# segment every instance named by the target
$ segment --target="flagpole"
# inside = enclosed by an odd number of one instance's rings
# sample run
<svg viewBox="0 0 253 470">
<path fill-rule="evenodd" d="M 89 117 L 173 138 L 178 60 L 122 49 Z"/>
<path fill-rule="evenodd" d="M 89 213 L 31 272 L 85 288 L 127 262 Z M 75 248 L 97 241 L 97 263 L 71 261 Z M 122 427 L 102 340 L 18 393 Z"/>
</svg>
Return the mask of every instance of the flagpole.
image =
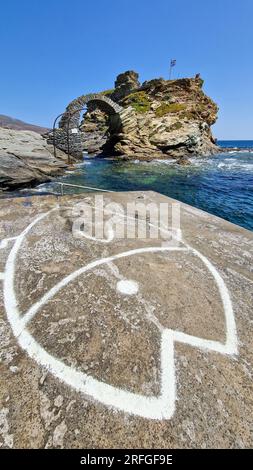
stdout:
<svg viewBox="0 0 253 470">
<path fill-rule="evenodd" d="M 172 66 L 173 68 L 176 64 L 176 59 L 171 59 L 170 62 L 169 76 L 169 80 L 171 80 L 172 70 Z"/>
</svg>

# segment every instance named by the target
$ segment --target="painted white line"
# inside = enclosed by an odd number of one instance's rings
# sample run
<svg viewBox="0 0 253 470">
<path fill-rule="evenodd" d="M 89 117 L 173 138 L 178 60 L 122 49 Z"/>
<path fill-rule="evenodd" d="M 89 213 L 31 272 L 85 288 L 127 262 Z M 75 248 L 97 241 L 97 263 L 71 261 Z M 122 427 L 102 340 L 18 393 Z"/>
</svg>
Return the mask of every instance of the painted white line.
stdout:
<svg viewBox="0 0 253 470">
<path fill-rule="evenodd" d="M 50 213 L 58 208 L 58 206 L 46 213 L 44 213 L 39 216 L 30 224 L 26 228 L 17 238 L 11 250 L 7 260 L 6 265 L 4 283 L 4 294 L 5 308 L 8 313 L 8 317 L 11 324 L 14 329 L 14 334 L 16 335 L 18 328 L 19 330 L 20 320 L 16 297 L 14 284 L 15 272 L 15 267 L 16 257 L 18 252 L 25 237 L 29 232 L 38 222 L 46 217 Z"/>
<path fill-rule="evenodd" d="M 111 243 L 114 238 L 115 234 L 113 229 L 110 225 L 108 228 L 108 231 L 107 238 L 97 238 L 87 234 L 86 232 L 81 230 L 75 231 L 75 238 L 84 238 L 89 240 L 98 242 L 103 243 Z"/>
<path fill-rule="evenodd" d="M 90 396 L 105 405 L 125 412 L 151 419 L 170 419 L 174 413 L 176 396 L 176 377 L 174 361 L 174 342 L 181 342 L 196 347 L 226 354 L 237 354 L 237 339 L 235 323 L 231 300 L 224 281 L 216 269 L 209 260 L 196 250 L 185 244 L 185 248 L 173 247 L 150 247 L 131 250 L 94 261 L 70 274 L 52 288 L 36 303 L 21 318 L 15 293 L 14 281 L 16 256 L 26 235 L 36 224 L 53 211 L 49 212 L 38 217 L 18 236 L 7 260 L 4 281 L 4 302 L 7 316 L 13 331 L 21 347 L 39 364 L 43 366 L 55 376 L 77 390 Z M 170 251 L 183 251 L 192 252 L 202 260 L 214 278 L 220 294 L 225 314 L 226 324 L 226 344 L 208 340 L 165 328 L 161 332 L 160 360 L 161 364 L 161 391 L 159 397 L 149 397 L 126 391 L 100 381 L 65 364 L 51 355 L 37 343 L 26 328 L 27 324 L 41 308 L 63 288 L 79 276 L 100 265 L 127 257 L 145 253 L 156 253 Z"/>
<path fill-rule="evenodd" d="M 68 366 L 48 353 L 40 346 L 26 329 L 23 329 L 23 322 L 18 309 L 14 286 L 15 266 L 15 259 L 23 241 L 28 232 L 40 221 L 48 215 L 50 212 L 43 214 L 30 224 L 17 239 L 9 255 L 6 265 L 6 275 L 4 283 L 4 299 L 7 316 L 16 337 L 20 345 L 35 361 L 43 366 L 58 378 L 77 390 L 91 396 L 101 402 L 105 405 L 119 409 L 126 412 L 152 419 L 161 419 L 165 418 L 169 419 L 174 409 L 174 392 L 175 388 L 174 383 L 175 378 L 174 369 L 174 363 L 171 357 L 173 350 L 172 340 L 170 334 L 165 334 L 165 338 L 162 342 L 161 357 L 161 369 L 166 368 L 165 374 L 169 375 L 169 389 L 166 389 L 166 394 L 158 397 L 148 397 L 133 393 L 128 392 L 104 383 L 97 380 Z M 89 269 L 98 265 L 112 260 L 121 258 L 130 255 L 126 252 L 102 260 L 98 260 L 89 264 Z M 155 247 L 151 248 L 133 250 L 129 253 L 133 254 L 153 251 L 157 252 L 171 250 L 171 248 L 163 248 Z M 51 297 L 63 287 L 67 281 L 58 284 L 58 290 L 53 288 L 50 292 Z M 67 278 L 72 278 L 76 277 L 87 270 L 87 266 Z M 42 299 L 46 302 L 45 295 Z M 38 308 L 42 307 L 41 301 Z M 170 340 L 167 342 L 167 336 Z M 169 370 L 166 369 L 169 364 Z"/>
<path fill-rule="evenodd" d="M 188 248 L 172 247 L 152 247 L 140 248 L 131 250 L 124 252 L 105 258 L 98 259 L 75 271 L 63 279 L 46 293 L 46 294 L 29 309 L 20 321 L 20 328 L 23 329 L 27 324 L 41 308 L 61 290 L 78 277 L 86 272 L 91 270 L 103 264 L 106 264 L 115 260 L 135 255 L 147 253 L 155 253 L 173 251 L 188 251 Z"/>
<path fill-rule="evenodd" d="M 27 330 L 23 330 L 17 339 L 20 345 L 29 355 L 34 360 L 39 364 L 44 367 L 53 375 L 71 387 L 91 397 L 106 406 L 128 413 L 150 419 L 154 419 L 158 420 L 171 418 L 175 408 L 175 377 L 173 355 L 173 342 L 169 332 L 162 333 L 161 366 L 162 374 L 162 388 L 160 396 L 156 397 L 149 397 L 123 390 L 100 381 L 78 371 L 52 356 L 37 343 Z"/>
<path fill-rule="evenodd" d="M 8 245 L 9 242 L 17 239 L 17 237 L 13 237 L 9 238 L 6 238 L 1 240 L 0 245 L 0 249 L 5 249 Z"/>
<path fill-rule="evenodd" d="M 188 245 L 186 245 L 195 255 L 199 257 L 209 270 L 213 277 L 215 281 L 219 291 L 223 305 L 225 315 L 226 329 L 226 342 L 224 348 L 223 353 L 228 354 L 238 354 L 238 344 L 236 326 L 232 304 L 228 290 L 225 283 L 223 279 L 217 270 L 209 260 L 197 250 L 192 248 Z"/>
</svg>

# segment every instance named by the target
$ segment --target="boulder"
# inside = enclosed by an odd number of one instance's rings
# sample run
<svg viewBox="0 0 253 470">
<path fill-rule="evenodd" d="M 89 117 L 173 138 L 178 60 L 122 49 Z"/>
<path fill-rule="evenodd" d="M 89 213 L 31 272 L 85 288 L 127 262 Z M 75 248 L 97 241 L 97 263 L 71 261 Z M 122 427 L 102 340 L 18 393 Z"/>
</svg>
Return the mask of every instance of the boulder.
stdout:
<svg viewBox="0 0 253 470">
<path fill-rule="evenodd" d="M 12 189 L 18 187 L 33 185 L 37 183 L 48 181 L 55 176 L 61 175 L 67 167 L 67 155 L 63 152 L 57 149 L 57 158 L 54 157 L 52 146 L 48 145 L 46 139 L 37 133 L 30 131 L 19 131 L 0 128 L 0 190 Z"/>
</svg>

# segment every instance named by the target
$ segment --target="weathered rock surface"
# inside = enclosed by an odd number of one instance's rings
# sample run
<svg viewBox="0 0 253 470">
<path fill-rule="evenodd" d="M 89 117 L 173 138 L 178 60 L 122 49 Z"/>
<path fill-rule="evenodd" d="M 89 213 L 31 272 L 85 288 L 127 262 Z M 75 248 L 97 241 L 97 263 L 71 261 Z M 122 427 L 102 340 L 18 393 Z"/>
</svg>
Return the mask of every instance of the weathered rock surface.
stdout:
<svg viewBox="0 0 253 470">
<path fill-rule="evenodd" d="M 83 119 L 80 127 L 81 131 L 81 139 L 83 147 L 83 150 L 93 154 L 99 153 L 107 141 L 107 135 L 109 127 L 108 117 L 103 111 L 91 109 L 86 114 L 84 119 Z"/>
<path fill-rule="evenodd" d="M 73 236 L 73 224 L 79 216 L 84 203 L 89 205 L 95 221 L 95 195 L 86 193 L 73 196 L 31 197 L 29 206 L 24 198 L 0 200 L 0 362 L 0 448 L 73 448 L 86 449 L 107 448 L 162 449 L 185 448 L 252 448 L 252 378 L 253 356 L 252 287 L 253 233 L 207 213 L 181 203 L 181 228 L 184 245 L 180 242 L 177 251 L 165 250 L 164 237 L 151 238 L 147 227 L 147 238 L 129 238 L 116 235 L 110 242 Z M 128 204 L 143 204 L 146 208 L 152 204 L 169 203 L 168 220 L 170 228 L 173 200 L 153 192 L 115 192 L 103 194 L 105 206 L 121 207 L 125 216 Z M 162 334 L 168 329 L 176 336 L 173 358 L 162 341 Z M 127 296 L 117 288 L 123 280 L 134 280 L 139 291 Z M 163 415 L 156 419 L 147 415 L 163 392 Z M 126 393 L 111 406 L 105 391 L 106 384 L 116 393 Z M 140 397 L 135 412 L 128 411 L 134 395 Z M 75 373 L 81 374 L 85 390 L 79 391 Z M 118 223 L 126 229 L 130 222 L 119 213 Z M 212 264 L 212 273 L 203 260 L 192 249 L 196 250 Z M 215 269 L 223 289 L 219 290 L 213 274 Z M 224 316 L 231 301 L 234 315 Z M 174 380 L 176 395 L 168 393 Z M 145 409 L 140 410 L 141 396 L 146 402 Z M 239 347 L 236 355 L 230 349 L 232 344 Z M 137 220 L 147 222 L 147 212 Z M 65 280 L 62 290 L 55 288 Z M 161 350 L 166 361 L 161 365 Z M 95 380 L 100 382 L 98 388 L 93 386 Z M 174 412 L 168 414 L 174 401 Z M 12 266 L 16 274 L 10 276 Z M 122 253 L 131 255 L 119 258 Z M 20 236 L 26 230 L 22 242 Z M 109 218 L 105 212 L 104 222 Z"/>
<path fill-rule="evenodd" d="M 129 94 L 140 87 L 140 83 L 138 79 L 139 78 L 138 73 L 137 73 L 133 71 L 127 71 L 127 72 L 119 74 L 116 79 L 115 84 L 115 88 L 112 94 L 111 93 L 111 98 L 116 102 L 117 102 L 123 99 Z"/>
<path fill-rule="evenodd" d="M 107 116 L 107 112 L 101 112 L 98 101 L 88 103 L 87 110 L 81 128 L 81 140 L 83 144 L 83 149 L 91 153 L 100 153 L 128 158 L 150 159 L 157 158 L 179 158 L 179 161 L 193 155 L 208 155 L 219 151 L 211 132 L 211 125 L 215 123 L 217 117 L 218 107 L 202 90 L 203 81 L 198 74 L 195 78 L 187 78 L 175 80 L 165 80 L 161 78 L 147 81 L 140 85 L 137 72 L 129 71 L 118 76 L 115 83 L 115 89 L 101 92 L 101 96 L 105 95 L 121 106 L 124 109 L 114 116 Z M 85 101 L 85 94 L 69 103 L 66 111 L 72 112 Z M 64 116 L 59 126 L 63 128 L 66 121 Z"/>
<path fill-rule="evenodd" d="M 0 128 L 0 190 L 12 189 L 16 187 L 31 185 L 40 182 L 44 182 L 55 176 L 62 174 L 64 170 L 67 167 L 66 162 L 67 155 L 63 152 L 57 149 L 57 159 L 54 158 L 52 146 L 48 145 L 46 139 L 37 133 L 30 131 L 19 131 Z"/>
</svg>

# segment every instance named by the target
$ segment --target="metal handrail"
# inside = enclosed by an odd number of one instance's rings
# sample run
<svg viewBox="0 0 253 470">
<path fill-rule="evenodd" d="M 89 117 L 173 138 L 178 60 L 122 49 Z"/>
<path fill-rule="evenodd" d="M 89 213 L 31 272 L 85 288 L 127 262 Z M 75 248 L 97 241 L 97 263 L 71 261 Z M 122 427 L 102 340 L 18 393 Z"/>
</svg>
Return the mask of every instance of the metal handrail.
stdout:
<svg viewBox="0 0 253 470">
<path fill-rule="evenodd" d="M 96 191 L 103 192 L 113 193 L 114 191 L 104 189 L 93 187 L 86 186 L 82 185 L 77 185 L 68 183 L 60 182 L 56 182 L 57 185 L 58 183 L 61 187 L 61 195 L 64 195 L 64 186 L 74 187 L 79 188 L 88 189 Z"/>
</svg>

